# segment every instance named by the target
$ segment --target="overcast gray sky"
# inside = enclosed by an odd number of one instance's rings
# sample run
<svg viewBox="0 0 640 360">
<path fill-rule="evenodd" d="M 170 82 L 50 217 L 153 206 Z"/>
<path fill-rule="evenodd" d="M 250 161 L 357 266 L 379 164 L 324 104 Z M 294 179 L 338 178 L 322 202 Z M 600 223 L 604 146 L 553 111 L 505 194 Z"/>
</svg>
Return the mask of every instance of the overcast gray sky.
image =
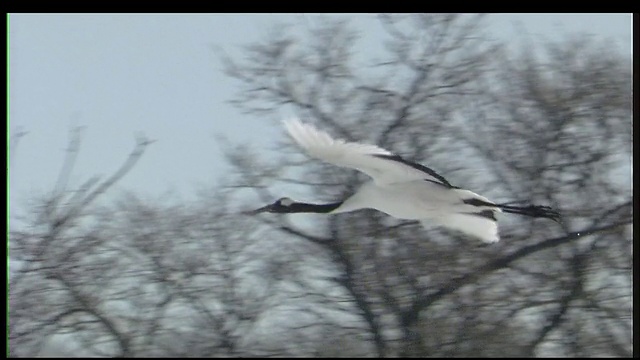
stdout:
<svg viewBox="0 0 640 360">
<path fill-rule="evenodd" d="M 227 102 L 237 89 L 237 84 L 221 72 L 220 62 L 210 46 L 215 44 L 231 54 L 239 54 L 239 46 L 261 39 L 274 24 L 282 21 L 313 26 L 321 15 L 299 14 L 127 15 L 57 14 L 53 15 L 11 14 L 9 18 L 9 107 L 9 131 L 24 130 L 29 132 L 21 141 L 10 165 L 10 203 L 12 211 L 34 195 L 52 189 L 64 157 L 71 125 L 86 125 L 72 184 L 77 185 L 95 174 L 109 175 L 124 161 L 134 145 L 134 133 L 139 131 L 156 140 L 135 168 L 119 183 L 114 194 L 123 188 L 154 197 L 170 191 L 190 199 L 196 184 L 214 184 L 227 169 L 214 135 L 221 134 L 232 142 L 253 142 L 258 147 L 268 146 L 271 136 L 279 136 L 280 132 L 270 121 L 242 114 Z M 583 31 L 608 39 L 621 51 L 631 54 L 632 15 L 628 14 L 495 14 L 488 17 L 489 29 L 495 37 L 516 43 L 519 28 L 530 34 L 554 38 L 560 33 Z M 381 32 L 374 15 L 322 15 L 349 17 L 363 35 L 363 53 L 379 42 Z"/>
</svg>

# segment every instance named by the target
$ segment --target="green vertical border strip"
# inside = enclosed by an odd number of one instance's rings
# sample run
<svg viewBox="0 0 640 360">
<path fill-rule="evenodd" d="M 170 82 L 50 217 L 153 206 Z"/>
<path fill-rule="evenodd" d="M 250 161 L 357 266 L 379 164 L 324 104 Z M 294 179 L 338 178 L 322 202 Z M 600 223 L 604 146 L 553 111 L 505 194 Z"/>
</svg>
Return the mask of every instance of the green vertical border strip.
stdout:
<svg viewBox="0 0 640 360">
<path fill-rule="evenodd" d="M 9 102 L 10 94 L 10 58 L 9 54 L 10 46 L 9 47 L 10 39 L 10 30 L 9 21 L 10 15 L 8 12 L 6 16 L 7 28 L 7 44 L 6 50 L 7 70 L 6 68 L 7 82 L 6 88 L 7 94 L 7 120 L 6 125 L 7 133 L 6 131 L 7 150 L 6 154 L 7 168 L 7 186 L 6 190 L 7 198 L 6 210 L 7 222 L 6 232 L 7 236 L 7 283 L 6 302 L 7 306 L 6 311 L 6 356 L 9 357 L 9 206 L 10 202 L 9 201 L 9 186 L 10 178 L 9 174 L 10 170 L 9 161 L 10 133 L 9 129 L 10 120 L 9 116 L 10 110 L 10 100 Z"/>
</svg>

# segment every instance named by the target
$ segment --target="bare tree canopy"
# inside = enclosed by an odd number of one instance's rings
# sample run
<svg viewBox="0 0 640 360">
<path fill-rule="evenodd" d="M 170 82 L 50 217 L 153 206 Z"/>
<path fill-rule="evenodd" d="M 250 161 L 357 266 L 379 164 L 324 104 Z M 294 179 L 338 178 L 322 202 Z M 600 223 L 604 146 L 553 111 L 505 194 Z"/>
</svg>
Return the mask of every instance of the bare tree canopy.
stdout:
<svg viewBox="0 0 640 360">
<path fill-rule="evenodd" d="M 363 174 L 310 160 L 285 137 L 272 157 L 244 145 L 226 144 L 227 158 L 234 171 L 221 188 L 203 190 L 195 203 L 146 200 L 131 193 L 108 205 L 94 202 L 137 163 L 149 142 L 141 138 L 130 157 L 109 179 L 92 178 L 78 189 L 67 189 L 82 134 L 73 131 L 68 155 L 51 195 L 34 207 L 30 226 L 10 232 L 10 256 L 21 265 L 12 273 L 9 291 L 9 345 L 12 357 L 46 355 L 51 342 L 65 342 L 74 355 L 135 357 L 286 356 L 450 357 L 503 356 L 632 356 L 632 301 L 631 62 L 598 39 L 568 35 L 538 46 L 528 43 L 515 53 L 485 35 L 484 15 L 427 14 L 379 17 L 384 32 L 384 57 L 362 66 L 358 35 L 347 22 L 328 21 L 312 28 L 284 28 L 245 48 L 242 57 L 222 56 L 226 74 L 237 80 L 241 90 L 229 96 L 236 107 L 271 122 L 287 111 L 341 138 L 375 144 L 439 171 L 452 183 L 497 199 L 516 199 L 548 204 L 562 212 L 562 224 L 527 218 L 500 217 L 501 242 L 488 246 L 441 228 L 425 229 L 415 222 L 399 221 L 371 209 L 339 215 L 239 215 L 249 204 L 271 202 L 287 194 L 317 202 L 341 200 L 366 180 Z"/>
<path fill-rule="evenodd" d="M 296 41 L 294 33 L 281 33 L 260 44 L 249 46 L 246 59 L 227 59 L 227 72 L 245 86 L 234 100 L 239 107 L 259 115 L 277 114 L 284 104 L 307 122 L 314 122 L 345 139 L 374 143 L 445 173 L 454 184 L 504 197 L 548 203 L 563 212 L 563 226 L 522 219 L 506 219 L 501 231 L 505 241 L 493 247 L 479 249 L 464 239 L 435 230 L 427 235 L 416 225 L 397 222 L 371 210 L 314 220 L 316 226 L 312 233 L 283 220 L 260 218 L 270 225 L 326 248 L 343 275 L 336 282 L 350 291 L 366 322 L 377 349 L 373 355 L 446 356 L 631 355 L 631 256 L 631 179 L 610 176 L 619 168 L 628 168 L 631 148 L 631 106 L 630 65 L 621 55 L 603 48 L 607 45 L 584 37 L 568 38 L 513 54 L 483 36 L 483 15 L 422 15 L 418 16 L 381 16 L 381 21 L 388 34 L 387 59 L 371 65 L 379 71 L 363 71 L 351 66 L 356 36 L 345 23 L 328 23 L 310 32 L 308 42 Z M 302 162 L 291 159 L 273 166 L 296 175 L 269 178 L 268 173 L 256 174 L 238 162 L 239 182 L 254 186 L 261 198 L 277 199 L 282 194 L 271 194 L 264 184 L 308 185 L 310 196 L 329 202 L 345 197 L 363 180 L 357 174 L 316 162 Z M 605 278 L 619 279 L 607 284 Z"/>
</svg>

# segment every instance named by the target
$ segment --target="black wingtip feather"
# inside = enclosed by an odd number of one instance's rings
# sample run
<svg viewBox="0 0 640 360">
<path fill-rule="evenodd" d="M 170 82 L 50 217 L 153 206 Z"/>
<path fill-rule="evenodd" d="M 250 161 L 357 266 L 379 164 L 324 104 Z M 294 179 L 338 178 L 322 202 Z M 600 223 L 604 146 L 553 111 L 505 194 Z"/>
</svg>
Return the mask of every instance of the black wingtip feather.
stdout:
<svg viewBox="0 0 640 360">
<path fill-rule="evenodd" d="M 444 186 L 448 188 L 456 188 L 449 183 L 445 178 L 437 173 L 433 170 L 423 165 L 409 161 L 404 159 L 398 155 L 373 154 L 371 155 L 383 159 L 393 160 L 423 172 L 429 175 L 437 180 L 439 184 Z"/>
</svg>

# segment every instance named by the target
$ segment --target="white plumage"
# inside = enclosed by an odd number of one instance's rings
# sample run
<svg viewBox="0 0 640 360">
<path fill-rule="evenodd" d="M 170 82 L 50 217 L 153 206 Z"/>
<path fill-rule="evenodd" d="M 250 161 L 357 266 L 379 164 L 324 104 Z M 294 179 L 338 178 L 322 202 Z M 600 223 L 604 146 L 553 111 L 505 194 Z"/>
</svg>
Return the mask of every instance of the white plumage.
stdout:
<svg viewBox="0 0 640 360">
<path fill-rule="evenodd" d="M 374 145 L 347 142 L 339 139 L 334 139 L 324 131 L 320 131 L 311 125 L 302 123 L 296 119 L 291 119 L 283 122 L 286 129 L 291 137 L 311 156 L 338 166 L 356 169 L 372 177 L 376 185 L 387 185 L 397 183 L 403 183 L 414 180 L 423 180 L 427 174 L 424 172 L 396 161 L 392 161 L 382 158 L 377 158 L 371 155 L 397 156 L 393 153 Z"/>
<path fill-rule="evenodd" d="M 325 132 L 292 118 L 283 122 L 288 133 L 296 143 L 311 156 L 337 166 L 356 169 L 370 176 L 374 180 L 366 183 L 354 194 L 343 201 L 321 205 L 296 202 L 287 198 L 280 199 L 274 203 L 250 212 L 253 214 L 263 212 L 286 213 L 308 212 L 327 213 L 341 213 L 366 208 L 375 209 L 397 218 L 402 219 L 426 221 L 465 233 L 486 242 L 491 243 L 499 241 L 497 222 L 495 214 L 502 211 L 524 215 L 557 219 L 558 214 L 546 207 L 538 206 L 519 207 L 496 204 L 484 197 L 469 191 L 452 186 L 446 179 L 427 167 L 405 160 L 389 151 L 374 145 L 355 143 L 333 138 Z"/>
</svg>

